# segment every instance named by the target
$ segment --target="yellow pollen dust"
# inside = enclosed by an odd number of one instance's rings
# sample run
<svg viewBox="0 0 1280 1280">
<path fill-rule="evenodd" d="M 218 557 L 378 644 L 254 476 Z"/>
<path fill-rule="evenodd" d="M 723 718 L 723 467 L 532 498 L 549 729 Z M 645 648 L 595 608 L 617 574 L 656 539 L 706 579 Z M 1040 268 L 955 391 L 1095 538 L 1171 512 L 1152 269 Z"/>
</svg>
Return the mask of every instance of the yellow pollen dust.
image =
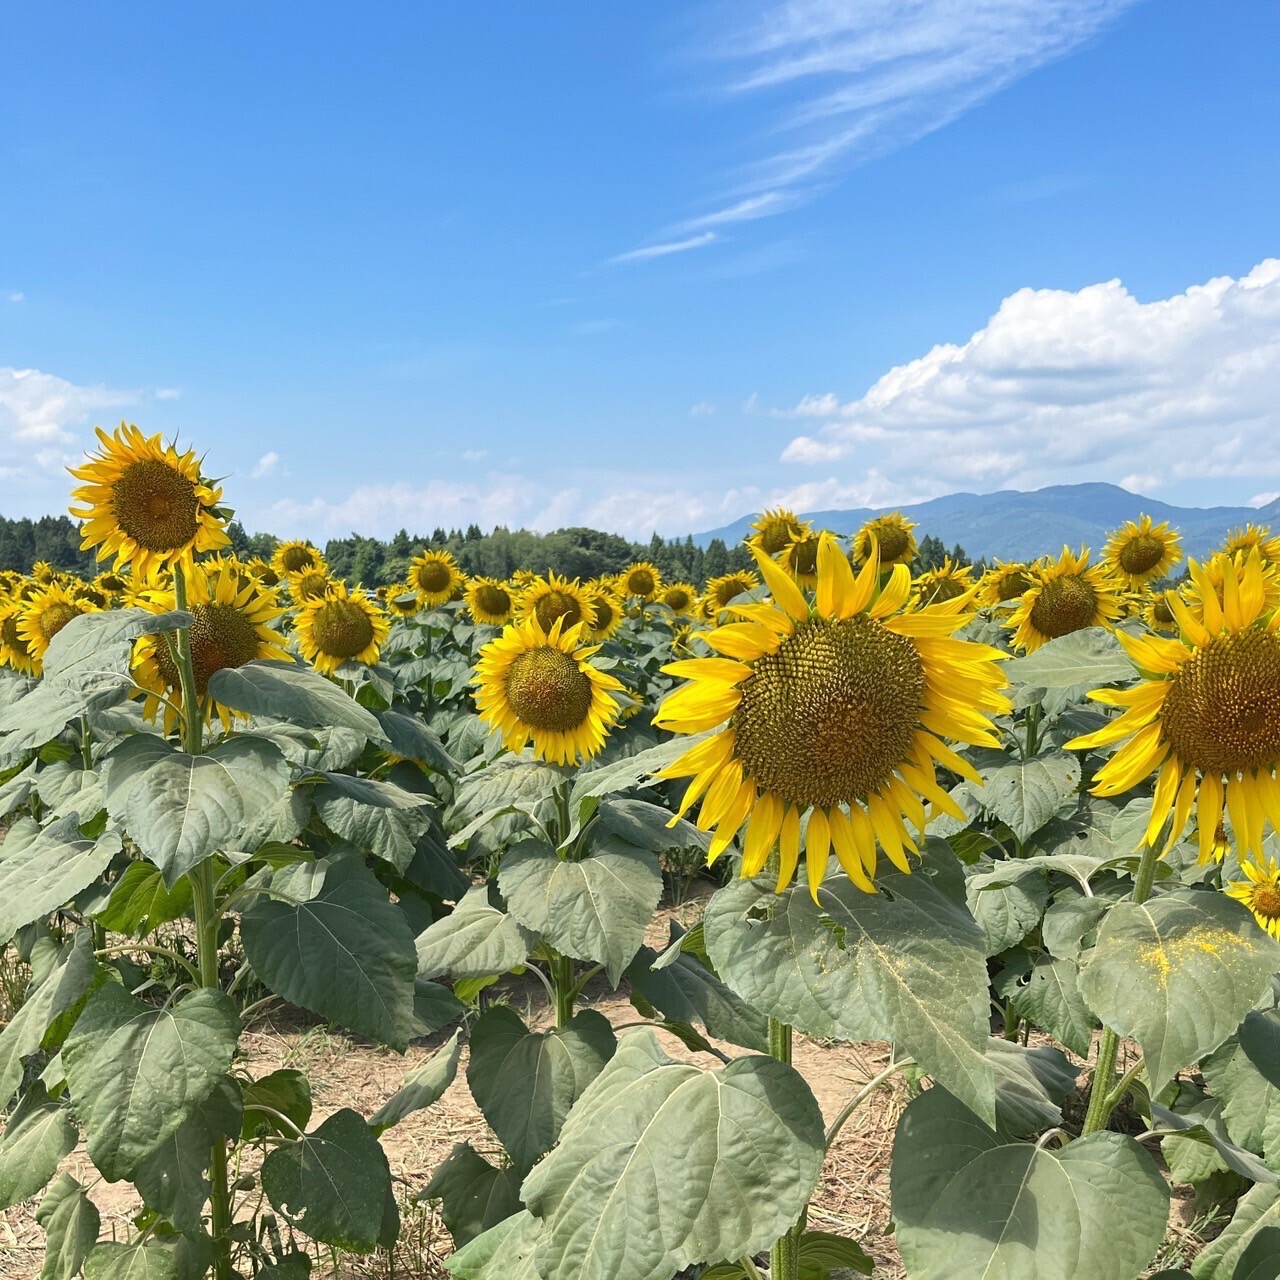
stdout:
<svg viewBox="0 0 1280 1280">
<path fill-rule="evenodd" d="M 1155 972 L 1160 990 L 1165 990 L 1171 975 L 1198 957 L 1209 956 L 1219 959 L 1234 952 L 1251 952 L 1255 949 L 1250 941 L 1227 929 L 1207 927 L 1198 927 L 1167 941 L 1143 944 L 1138 952 L 1140 962 Z"/>
</svg>

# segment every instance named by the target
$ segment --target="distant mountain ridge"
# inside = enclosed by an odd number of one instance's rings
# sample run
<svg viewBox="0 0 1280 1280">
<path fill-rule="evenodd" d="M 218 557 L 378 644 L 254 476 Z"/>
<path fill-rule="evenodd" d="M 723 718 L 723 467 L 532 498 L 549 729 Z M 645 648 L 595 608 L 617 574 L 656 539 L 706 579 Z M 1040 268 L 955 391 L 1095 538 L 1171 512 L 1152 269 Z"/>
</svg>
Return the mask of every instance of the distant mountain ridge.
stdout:
<svg viewBox="0 0 1280 1280">
<path fill-rule="evenodd" d="M 1083 544 L 1100 551 L 1111 529 L 1145 512 L 1158 521 L 1167 520 L 1182 532 L 1184 551 L 1198 559 L 1220 543 L 1229 530 L 1248 523 L 1280 525 L 1280 498 L 1263 507 L 1183 508 L 1142 496 L 1106 482 L 1051 486 L 1033 491 L 1002 490 L 986 494 L 958 493 L 907 506 L 800 513 L 816 527 L 851 534 L 869 518 L 896 509 L 917 523 L 919 535 L 933 535 L 950 547 L 959 542 L 973 559 L 1025 560 Z M 754 513 L 721 528 L 694 535 L 694 543 L 704 547 L 717 536 L 732 547 L 749 533 Z"/>
</svg>

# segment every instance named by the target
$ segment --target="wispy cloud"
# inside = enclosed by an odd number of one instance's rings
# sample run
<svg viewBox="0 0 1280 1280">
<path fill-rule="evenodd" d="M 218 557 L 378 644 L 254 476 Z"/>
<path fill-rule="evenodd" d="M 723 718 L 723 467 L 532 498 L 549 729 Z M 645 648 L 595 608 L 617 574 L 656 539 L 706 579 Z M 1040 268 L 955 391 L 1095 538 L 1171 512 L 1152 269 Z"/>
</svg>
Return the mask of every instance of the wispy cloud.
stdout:
<svg viewBox="0 0 1280 1280">
<path fill-rule="evenodd" d="M 7 293 L 7 298 L 10 303 L 17 304 L 21 303 L 25 301 L 25 294 L 20 291 L 15 291 Z"/>
<path fill-rule="evenodd" d="M 708 231 L 687 238 L 640 247 L 617 255 L 607 260 L 607 265 L 618 265 L 646 261 L 692 250 L 711 244 L 718 238 L 714 232 Z"/>
<path fill-rule="evenodd" d="M 277 473 L 281 459 L 279 452 L 269 451 L 262 456 L 255 465 L 251 473 L 251 479 L 261 479 L 273 476 Z"/>
</svg>

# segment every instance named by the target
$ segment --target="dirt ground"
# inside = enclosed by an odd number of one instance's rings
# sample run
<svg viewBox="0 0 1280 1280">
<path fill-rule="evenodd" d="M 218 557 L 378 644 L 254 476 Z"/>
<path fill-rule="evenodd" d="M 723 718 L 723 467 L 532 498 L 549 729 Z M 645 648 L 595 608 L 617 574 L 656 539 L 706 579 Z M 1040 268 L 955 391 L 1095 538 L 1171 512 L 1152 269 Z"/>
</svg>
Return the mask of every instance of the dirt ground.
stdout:
<svg viewBox="0 0 1280 1280">
<path fill-rule="evenodd" d="M 382 1136 L 396 1182 L 404 1225 L 394 1254 L 342 1255 L 323 1247 L 314 1251 L 315 1275 L 356 1278 L 445 1280 L 443 1265 L 453 1242 L 435 1210 L 414 1199 L 456 1142 L 469 1141 L 485 1157 L 498 1163 L 503 1154 L 466 1087 L 465 1052 L 456 1080 L 438 1104 L 409 1117 Z M 331 1029 L 288 1008 L 253 1025 L 242 1037 L 243 1067 L 256 1077 L 281 1067 L 304 1069 L 312 1082 L 314 1109 L 311 1127 L 344 1106 L 370 1116 L 400 1087 L 404 1076 L 422 1064 L 451 1036 L 452 1027 L 412 1044 L 405 1056 Z M 852 1237 L 876 1260 L 876 1280 L 903 1280 L 890 1224 L 889 1161 L 896 1122 L 909 1099 L 907 1083 L 899 1075 L 872 1094 L 845 1125 L 829 1155 L 810 1209 L 809 1226 Z M 796 1034 L 793 1063 L 809 1083 L 828 1123 L 859 1088 L 888 1065 L 888 1045 L 876 1042 L 832 1045 Z M 0 1280 L 33 1280 L 40 1273 L 44 1234 L 34 1220 L 36 1199 L 0 1214 Z M 90 1191 L 102 1214 L 102 1237 L 123 1239 L 140 1204 L 129 1183 L 98 1183 Z M 553 1022 L 546 995 L 536 980 L 506 980 L 493 989 L 532 1025 L 543 1029 Z M 1197 1243 L 1189 1198 L 1175 1201 L 1170 1237 L 1158 1263 L 1169 1266 L 1189 1259 Z M 639 1018 L 626 996 L 599 980 L 587 987 L 581 1007 L 595 1008 L 618 1028 Z M 701 908 L 696 900 L 660 913 L 651 930 L 649 944 L 660 949 L 666 942 L 668 917 L 692 924 Z M 80 1180 L 91 1184 L 98 1176 L 80 1147 L 63 1166 Z M 692 1054 L 674 1035 L 658 1033 L 670 1056 L 707 1062 L 706 1055 Z M 746 1052 L 732 1045 L 716 1045 L 731 1057 Z"/>
</svg>

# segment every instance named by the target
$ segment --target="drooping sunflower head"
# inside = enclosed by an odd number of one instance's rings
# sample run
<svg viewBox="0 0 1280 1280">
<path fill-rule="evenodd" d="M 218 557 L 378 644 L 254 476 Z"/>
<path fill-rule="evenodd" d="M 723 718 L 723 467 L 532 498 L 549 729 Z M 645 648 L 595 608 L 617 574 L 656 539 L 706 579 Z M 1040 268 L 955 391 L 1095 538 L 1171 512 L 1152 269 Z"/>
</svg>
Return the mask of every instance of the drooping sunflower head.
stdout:
<svg viewBox="0 0 1280 1280">
<path fill-rule="evenodd" d="M 546 577 L 536 577 L 525 590 L 519 601 L 519 614 L 521 619 L 536 615 L 543 630 L 549 632 L 557 620 L 563 619 L 562 627 L 566 629 L 575 626 L 588 617 L 587 594 L 577 579 L 569 580 L 560 576 L 553 571 L 548 571 Z"/>
<path fill-rule="evenodd" d="M 894 511 L 871 519 L 861 527 L 855 537 L 853 545 L 853 559 L 859 565 L 866 563 L 871 556 L 873 546 L 877 549 L 880 565 L 884 568 L 899 564 L 910 565 L 917 555 L 918 547 L 914 532 L 916 525 L 900 512 Z"/>
<path fill-rule="evenodd" d="M 760 579 L 754 572 L 747 570 L 740 570 L 721 575 L 708 580 L 703 596 L 704 611 L 709 619 L 714 619 L 735 600 L 741 596 L 760 587 Z"/>
<path fill-rule="evenodd" d="M 332 584 L 326 568 L 308 568 L 293 573 L 286 579 L 289 596 L 295 604 L 302 605 L 309 601 L 323 596 Z"/>
<path fill-rule="evenodd" d="M 473 621 L 478 624 L 501 626 L 509 621 L 513 613 L 515 602 L 512 592 L 505 583 L 490 577 L 474 577 L 469 582 L 466 593 L 467 605 Z"/>
<path fill-rule="evenodd" d="M 974 589 L 972 577 L 974 571 L 972 565 L 963 566 L 953 563 L 950 557 L 945 557 L 941 567 L 921 574 L 915 581 L 913 594 L 918 603 L 925 605 L 944 602 L 965 596 Z"/>
<path fill-rule="evenodd" d="M 1269 614 L 1280 606 L 1280 565 L 1270 564 L 1260 551 L 1249 553 L 1238 551 L 1232 555 L 1222 552 L 1215 554 L 1206 562 L 1197 563 L 1188 583 L 1184 584 L 1180 593 L 1192 615 L 1201 622 L 1205 617 L 1205 599 L 1212 596 L 1220 610 L 1225 604 L 1225 596 L 1229 583 L 1237 579 L 1248 554 L 1257 554 L 1260 566 L 1263 595 L 1262 613 Z"/>
<path fill-rule="evenodd" d="M 286 580 L 296 574 L 316 570 L 327 574 L 327 564 L 320 550 L 305 540 L 290 540 L 278 543 L 271 559 L 271 568 L 275 575 L 277 582 Z"/>
<path fill-rule="evenodd" d="M 690 614 L 694 610 L 697 600 L 697 592 L 693 584 L 685 582 L 671 582 L 664 586 L 660 594 L 660 601 L 677 616 Z"/>
<path fill-rule="evenodd" d="M 21 614 L 17 625 L 19 633 L 34 656 L 42 660 L 50 642 L 73 618 L 83 613 L 99 611 L 98 606 L 79 598 L 72 589 L 55 582 L 36 589 L 22 604 Z"/>
<path fill-rule="evenodd" d="M 1149 597 L 1142 613 L 1143 620 L 1152 631 L 1164 633 L 1174 632 L 1178 629 L 1176 617 L 1166 597 L 1168 593 L 1162 592 Z"/>
<path fill-rule="evenodd" d="M 597 642 L 605 640 L 613 636 L 621 626 L 624 616 L 624 606 L 619 597 L 610 589 L 604 586 L 598 586 L 588 593 L 588 628 L 591 638 Z"/>
<path fill-rule="evenodd" d="M 1050 640 L 1089 627 L 1110 625 L 1124 613 L 1118 583 L 1103 565 L 1089 566 L 1089 552 L 1083 548 L 1078 555 L 1065 546 L 1057 560 L 1037 563 L 1032 569 L 1032 584 L 1024 593 L 1018 606 L 1004 624 L 1014 630 L 1013 644 L 1024 652 L 1032 652 Z"/>
<path fill-rule="evenodd" d="M 751 532 L 745 541 L 749 547 L 761 549 L 767 556 L 776 557 L 787 549 L 790 544 L 809 532 L 811 527 L 808 521 L 801 520 L 795 512 L 785 507 L 768 508 L 751 523 Z"/>
<path fill-rule="evenodd" d="M 274 587 L 280 584 L 281 578 L 272 564 L 261 556 L 255 556 L 245 562 L 245 567 L 258 582 L 267 587 Z"/>
<path fill-rule="evenodd" d="M 819 542 L 818 534 L 804 533 L 798 537 L 785 548 L 779 559 L 802 589 L 809 590 L 816 586 L 817 576 L 817 553 Z"/>
<path fill-rule="evenodd" d="M 1234 557 L 1238 553 L 1247 554 L 1256 549 L 1264 566 L 1280 566 L 1280 536 L 1273 536 L 1269 526 L 1256 526 L 1250 523 L 1232 530 L 1228 535 L 1220 549 L 1221 553 Z"/>
<path fill-rule="evenodd" d="M 163 445 L 159 434 L 146 438 L 137 427 L 126 423 L 110 435 L 97 428 L 100 448 L 82 467 L 69 469 L 73 477 L 82 482 L 71 495 L 85 506 L 71 508 L 72 517 L 83 521 L 81 549 L 96 548 L 99 561 L 113 556 L 116 568 L 130 562 L 144 576 L 157 566 L 190 560 L 194 553 L 212 551 L 230 544 L 219 505 L 222 489 L 203 477 L 193 449 L 180 454 L 173 445 Z"/>
<path fill-rule="evenodd" d="M 1026 564 L 1021 562 L 1004 562 L 997 560 L 996 565 L 985 573 L 980 581 L 977 599 L 983 607 L 995 608 L 1020 598 L 1033 581 Z"/>
<path fill-rule="evenodd" d="M 532 570 L 526 569 L 516 569 L 511 576 L 511 583 L 516 592 L 521 592 L 529 586 L 537 576 Z"/>
<path fill-rule="evenodd" d="M 42 662 L 40 655 L 34 652 L 31 645 L 19 630 L 23 606 L 20 600 L 9 600 L 0 605 L 0 663 L 26 676 L 37 676 L 41 674 Z"/>
<path fill-rule="evenodd" d="M 1274 937 L 1280 938 L 1280 866 L 1268 855 L 1255 860 L 1246 858 L 1239 862 L 1246 879 L 1229 883 L 1225 887 L 1225 893 L 1242 903 L 1251 911 L 1259 925 Z"/>
<path fill-rule="evenodd" d="M 93 584 L 78 581 L 71 584 L 70 589 L 76 601 L 90 605 L 92 609 L 100 611 L 110 607 L 111 597 Z"/>
<path fill-rule="evenodd" d="M 121 598 L 127 590 L 130 584 L 130 579 L 123 574 L 112 571 L 107 571 L 97 575 L 94 580 L 94 586 L 108 598 L 117 599 Z"/>
<path fill-rule="evenodd" d="M 303 657 L 324 675 L 331 675 L 346 662 L 375 663 L 389 632 L 389 621 L 385 613 L 367 593 L 360 589 L 351 590 L 342 582 L 332 582 L 322 596 L 311 598 L 303 604 L 294 620 L 293 630 Z"/>
<path fill-rule="evenodd" d="M 417 592 L 421 605 L 425 608 L 434 608 L 448 602 L 462 582 L 463 575 L 452 553 L 448 550 L 428 548 L 412 559 L 408 575 L 408 582 Z"/>
<path fill-rule="evenodd" d="M 55 581 L 58 575 L 55 567 L 46 561 L 36 561 L 32 568 L 30 576 L 37 584 L 47 585 Z"/>
<path fill-rule="evenodd" d="M 1156 524 L 1145 512 L 1137 522 L 1131 520 L 1112 532 L 1103 553 L 1103 562 L 1117 579 L 1131 590 L 1139 590 L 1149 582 L 1168 576 L 1170 570 L 1182 559 L 1181 536 L 1165 521 Z"/>
<path fill-rule="evenodd" d="M 954 815 L 960 812 L 935 777 L 938 762 L 973 780 L 976 772 L 941 740 L 946 737 L 980 745 L 997 742 L 989 715 L 1008 710 L 1000 650 L 952 638 L 974 616 L 962 599 L 907 609 L 911 575 L 902 565 L 882 579 L 875 552 L 856 576 L 837 539 L 821 534 L 815 598 L 812 603 L 784 569 L 759 552 L 755 558 L 773 600 L 734 608 L 739 619 L 702 635 L 718 656 L 672 662 L 663 670 L 689 681 L 666 697 L 653 722 L 676 733 L 718 732 L 689 749 L 663 776 L 692 778 L 680 806 L 681 815 L 700 799 L 699 828 L 715 831 L 709 856 L 718 858 L 745 825 L 742 875 L 759 875 L 775 846 L 779 849 L 777 888 L 789 884 L 798 865 L 803 818 L 810 888 L 816 895 L 831 849 L 857 885 L 872 891 L 878 846 L 902 869 L 909 870 L 906 854 L 919 848 L 906 823 L 923 831 L 927 804 Z"/>
<path fill-rule="evenodd" d="M 623 687 L 617 679 L 590 663 L 597 648 L 581 645 L 583 623 L 565 629 L 559 619 L 547 633 L 534 613 L 511 625 L 482 648 L 475 670 L 476 704 L 481 719 L 500 730 L 507 748 L 518 753 L 531 743 L 538 758 L 561 764 L 573 764 L 596 755 L 604 745 L 610 727 L 616 722 L 620 703 L 611 695 Z"/>
<path fill-rule="evenodd" d="M 1095 691 L 1090 697 L 1125 710 L 1100 730 L 1073 740 L 1068 747 L 1089 750 L 1116 742 L 1121 745 L 1095 775 L 1095 794 L 1121 795 L 1158 770 L 1146 843 L 1154 844 L 1172 814 L 1166 850 L 1181 837 L 1195 808 L 1202 861 L 1222 856 L 1216 835 L 1226 814 L 1242 853 L 1261 858 L 1266 823 L 1280 832 L 1280 714 L 1280 613 L 1266 608 L 1261 555 L 1255 550 L 1240 564 L 1225 556 L 1226 583 L 1221 606 L 1212 590 L 1202 596 L 1203 614 L 1199 619 L 1175 591 L 1164 594 L 1179 629 L 1176 637 L 1116 635 L 1143 677 L 1132 689 Z M 1203 566 L 1190 561 L 1191 582 L 1199 588 L 1207 577 Z"/>
<path fill-rule="evenodd" d="M 382 598 L 389 613 L 394 617 L 405 618 L 414 616 L 419 610 L 417 594 L 408 583 L 395 583 L 384 587 Z"/>
<path fill-rule="evenodd" d="M 651 562 L 636 562 L 627 567 L 622 576 L 620 593 L 624 598 L 648 601 L 655 599 L 662 587 L 662 579 L 659 570 Z"/>
<path fill-rule="evenodd" d="M 194 616 L 189 631 L 196 690 L 206 721 L 216 715 L 228 730 L 235 712 L 208 699 L 208 681 L 218 670 L 240 667 L 253 660 L 291 660 L 282 637 L 272 624 L 285 612 L 276 591 L 252 580 L 243 586 L 238 575 L 221 565 L 209 570 L 199 562 L 185 569 L 188 611 Z M 172 730 L 183 704 L 181 681 L 166 635 L 145 635 L 136 642 L 133 660 L 134 679 L 146 692 L 143 715 L 152 720 L 163 705 L 165 728 Z M 138 604 L 159 614 L 176 608 L 175 594 L 171 585 L 139 594 Z"/>
</svg>

